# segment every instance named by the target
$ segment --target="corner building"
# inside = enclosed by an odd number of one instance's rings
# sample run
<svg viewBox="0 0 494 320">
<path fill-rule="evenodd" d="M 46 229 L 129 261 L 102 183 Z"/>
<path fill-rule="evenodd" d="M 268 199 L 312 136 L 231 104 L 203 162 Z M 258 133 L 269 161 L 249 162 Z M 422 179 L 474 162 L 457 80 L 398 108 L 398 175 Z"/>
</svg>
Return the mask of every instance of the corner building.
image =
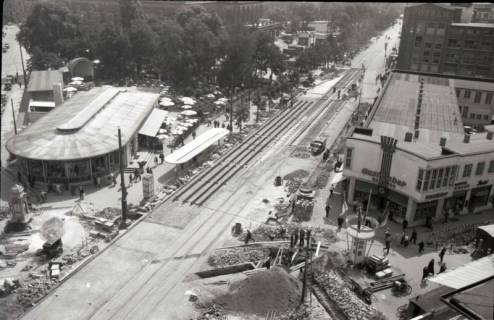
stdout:
<svg viewBox="0 0 494 320">
<path fill-rule="evenodd" d="M 424 224 L 427 215 L 440 220 L 446 210 L 456 215 L 469 214 L 494 207 L 494 142 L 493 138 L 494 126 L 485 126 L 486 132 L 473 135 L 465 135 L 461 115 L 452 79 L 439 76 L 400 72 L 393 72 L 385 84 L 382 94 L 373 107 L 363 127 L 354 129 L 347 138 L 345 144 L 345 163 L 344 174 L 347 178 L 346 191 L 346 199 L 350 205 L 367 201 L 372 192 L 370 207 L 382 211 L 387 206 L 393 213 L 396 221 L 407 219 L 411 225 Z"/>
</svg>

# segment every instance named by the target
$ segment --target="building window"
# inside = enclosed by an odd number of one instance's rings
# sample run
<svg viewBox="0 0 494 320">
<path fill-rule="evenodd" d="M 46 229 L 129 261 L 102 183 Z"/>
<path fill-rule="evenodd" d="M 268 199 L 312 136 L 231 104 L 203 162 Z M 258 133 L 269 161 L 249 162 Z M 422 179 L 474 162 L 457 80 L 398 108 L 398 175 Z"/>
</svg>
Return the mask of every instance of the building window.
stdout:
<svg viewBox="0 0 494 320">
<path fill-rule="evenodd" d="M 489 119 L 489 115 L 483 115 L 483 119 L 484 121 L 488 121 Z"/>
<path fill-rule="evenodd" d="M 450 48 L 454 48 L 458 47 L 458 40 L 456 39 L 448 39 L 448 47 Z"/>
<path fill-rule="evenodd" d="M 435 188 L 435 185 L 437 173 L 437 169 L 433 169 L 432 174 L 432 179 L 431 177 L 430 185 L 429 189 L 432 190 Z"/>
<path fill-rule="evenodd" d="M 473 113 L 470 114 L 470 119 L 475 119 L 475 114 Z"/>
<path fill-rule="evenodd" d="M 458 58 L 457 54 L 453 53 L 447 53 L 446 56 L 446 61 L 456 63 L 457 61 L 457 56 Z"/>
<path fill-rule="evenodd" d="M 442 44 L 438 43 L 435 44 L 435 49 L 441 49 L 442 48 Z"/>
<path fill-rule="evenodd" d="M 464 94 L 464 98 L 469 99 L 471 95 L 471 91 L 469 90 L 465 90 Z"/>
<path fill-rule="evenodd" d="M 429 49 L 432 48 L 432 43 L 426 42 L 424 46 L 424 47 Z"/>
<path fill-rule="evenodd" d="M 422 43 L 422 38 L 423 40 L 422 36 L 416 36 L 415 41 L 415 42 L 414 46 L 417 47 L 421 47 Z"/>
<path fill-rule="evenodd" d="M 416 29 L 416 33 L 423 33 L 425 29 L 425 27 L 424 23 L 418 23 Z"/>
<path fill-rule="evenodd" d="M 430 170 L 427 170 L 425 176 L 424 186 L 423 191 L 428 191 L 429 183 L 430 176 L 431 172 Z"/>
<path fill-rule="evenodd" d="M 463 178 L 470 177 L 473 165 L 474 164 L 467 164 L 464 166 L 463 173 Z"/>
<path fill-rule="evenodd" d="M 492 101 L 493 93 L 487 93 L 486 96 L 485 100 L 485 104 L 491 104 Z"/>
<path fill-rule="evenodd" d="M 417 181 L 416 190 L 419 191 L 421 190 L 423 182 L 424 170 L 420 168 L 419 169 L 418 177 Z M 493 162 L 494 164 L 494 161 L 490 161 Z"/>
<path fill-rule="evenodd" d="M 480 103 L 482 94 L 482 92 L 478 91 L 475 93 L 474 102 L 475 103 Z"/>
<path fill-rule="evenodd" d="M 345 167 L 349 169 L 351 168 L 352 158 L 352 156 L 353 148 L 347 148 L 346 156 L 345 161 Z"/>
<path fill-rule="evenodd" d="M 432 65 L 430 68 L 430 72 L 435 73 L 439 72 L 438 71 L 438 65 Z M 433 60 L 433 63 L 437 63 L 435 64 L 440 63 L 435 61 L 437 60 Z"/>
<path fill-rule="evenodd" d="M 477 165 L 475 173 L 476 176 L 482 175 L 484 171 L 485 166 L 485 162 L 479 162 Z"/>
<path fill-rule="evenodd" d="M 450 169 L 451 171 L 450 167 L 447 167 L 445 170 L 445 175 L 443 181 L 443 187 L 446 187 L 448 182 L 449 174 L 450 176 Z"/>
<path fill-rule="evenodd" d="M 455 90 L 456 92 L 456 96 L 459 97 L 460 97 L 461 89 L 456 88 Z"/>
<path fill-rule="evenodd" d="M 465 48 L 470 49 L 476 49 L 477 47 L 477 43 L 475 41 L 469 40 L 465 40 Z"/>
<path fill-rule="evenodd" d="M 494 160 L 492 160 L 489 162 L 488 173 L 494 173 Z"/>
<path fill-rule="evenodd" d="M 492 48 L 492 43 L 489 41 L 482 41 L 481 44 L 481 49 L 484 50 L 491 50 Z"/>
<path fill-rule="evenodd" d="M 451 168 L 451 172 L 449 184 L 451 187 L 454 184 L 457 177 L 458 171 L 458 166 L 455 166 Z"/>
<path fill-rule="evenodd" d="M 437 183 L 436 188 L 440 188 L 442 183 L 443 173 L 444 169 L 442 168 L 440 168 L 438 172 Z"/>
</svg>

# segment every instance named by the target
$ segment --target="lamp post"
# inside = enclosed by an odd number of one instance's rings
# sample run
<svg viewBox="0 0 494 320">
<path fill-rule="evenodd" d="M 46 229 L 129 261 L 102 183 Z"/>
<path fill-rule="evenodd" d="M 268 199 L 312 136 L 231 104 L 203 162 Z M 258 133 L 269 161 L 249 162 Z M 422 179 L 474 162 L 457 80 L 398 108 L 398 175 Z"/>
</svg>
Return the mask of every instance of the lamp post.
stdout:
<svg viewBox="0 0 494 320">
<path fill-rule="evenodd" d="M 125 185 L 124 176 L 122 148 L 121 137 L 121 130 L 119 126 L 118 130 L 118 134 L 119 154 L 119 165 L 120 169 L 121 185 L 121 201 L 122 219 L 120 227 L 120 229 L 125 229 L 126 227 L 127 213 L 127 191 Z"/>
</svg>

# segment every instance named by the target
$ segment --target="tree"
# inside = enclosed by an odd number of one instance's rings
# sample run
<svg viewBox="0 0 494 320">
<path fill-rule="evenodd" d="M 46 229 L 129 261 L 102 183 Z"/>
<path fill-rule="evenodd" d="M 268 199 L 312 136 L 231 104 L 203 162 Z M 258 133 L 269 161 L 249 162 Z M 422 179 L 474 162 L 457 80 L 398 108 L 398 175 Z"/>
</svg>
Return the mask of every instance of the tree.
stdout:
<svg viewBox="0 0 494 320">
<path fill-rule="evenodd" d="M 96 51 L 100 61 L 99 72 L 104 76 L 111 78 L 121 78 L 129 75 L 130 71 L 128 65 L 131 58 L 131 49 L 128 37 L 123 33 L 113 24 L 107 24 L 104 28 L 102 33 L 101 33 L 96 46 Z"/>
<path fill-rule="evenodd" d="M 271 74 L 270 79 L 272 80 L 273 73 L 278 75 L 284 71 L 285 67 L 283 62 L 284 58 L 278 47 L 274 44 L 274 40 L 272 36 L 265 32 L 259 31 L 253 34 L 255 38 L 255 53 L 254 57 L 256 65 L 256 69 L 264 73 L 268 71 L 268 69 L 271 70 Z"/>
<path fill-rule="evenodd" d="M 139 0 L 119 0 L 120 20 L 122 28 L 125 30 L 129 30 L 134 20 L 144 20 L 144 15 L 142 5 Z"/>
<path fill-rule="evenodd" d="M 135 71 L 139 75 L 143 64 L 149 65 L 151 62 L 153 57 L 156 53 L 156 47 L 157 35 L 153 30 L 144 20 L 140 19 L 136 19 L 132 21 L 128 34 L 129 36 L 130 49 L 131 53 L 135 66 Z"/>
<path fill-rule="evenodd" d="M 32 55 L 28 61 L 27 66 L 28 70 L 46 70 L 49 68 L 53 69 L 57 69 L 63 66 L 64 64 L 63 60 L 53 52 L 48 52 L 36 46 L 32 50 Z"/>
<path fill-rule="evenodd" d="M 27 17 L 26 21 L 21 27 L 20 31 L 17 36 L 18 41 L 23 45 L 31 55 L 36 46 L 39 50 L 36 52 L 44 52 L 53 53 L 62 58 L 71 59 L 74 57 L 68 55 L 73 53 L 75 44 L 78 46 L 86 46 L 78 41 L 81 37 L 77 18 L 69 12 L 67 8 L 61 5 L 48 2 L 36 3 L 31 14 Z"/>
</svg>

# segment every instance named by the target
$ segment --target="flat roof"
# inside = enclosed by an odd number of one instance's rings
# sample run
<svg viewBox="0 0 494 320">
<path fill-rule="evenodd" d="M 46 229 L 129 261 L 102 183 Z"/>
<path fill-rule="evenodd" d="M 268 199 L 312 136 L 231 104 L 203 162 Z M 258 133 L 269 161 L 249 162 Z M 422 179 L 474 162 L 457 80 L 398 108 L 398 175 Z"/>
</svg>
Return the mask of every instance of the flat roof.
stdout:
<svg viewBox="0 0 494 320">
<path fill-rule="evenodd" d="M 468 263 L 453 270 L 449 270 L 434 277 L 430 278 L 430 281 L 435 283 L 455 289 L 459 289 L 470 285 L 493 276 L 494 276 L 494 253 L 488 256 Z"/>
<path fill-rule="evenodd" d="M 144 124 L 140 129 L 138 133 L 144 135 L 152 137 L 156 136 L 164 121 L 167 116 L 168 112 L 163 110 L 157 109 L 153 109 L 152 113 L 150 115 Z"/>
<path fill-rule="evenodd" d="M 464 130 L 454 86 L 459 83 L 473 85 L 473 82 L 482 83 L 487 82 L 455 79 L 425 74 L 415 74 L 400 72 L 392 72 L 374 110 L 367 121 L 367 127 L 372 129 L 372 136 L 359 133 L 353 133 L 352 138 L 380 143 L 380 136 L 389 136 L 398 139 L 397 148 L 425 158 L 434 158 L 442 155 L 442 149 L 440 141 L 443 137 L 447 139 L 445 149 L 458 154 L 468 154 L 494 152 L 494 140 L 487 140 L 486 133 L 471 135 L 469 143 L 464 143 Z M 419 122 L 419 136 L 411 142 L 404 141 L 407 132 L 414 134 L 420 84 L 420 79 L 424 80 L 423 92 Z"/>
<path fill-rule="evenodd" d="M 494 24 L 492 23 L 452 23 L 449 25 L 453 26 L 464 27 L 468 27 L 485 28 L 494 28 Z"/>
<path fill-rule="evenodd" d="M 450 80 L 455 88 L 460 88 L 478 90 L 489 91 L 494 92 L 494 82 L 490 81 L 478 81 L 474 80 L 458 79 L 450 79 Z"/>
<path fill-rule="evenodd" d="M 58 70 L 45 70 L 41 71 L 32 71 L 29 78 L 28 88 L 28 92 L 45 91 L 53 91 L 53 85 L 59 83 L 63 84 L 63 80 L 62 73 Z"/>
<path fill-rule="evenodd" d="M 494 315 L 494 278 L 482 282 L 456 291 L 445 295 L 445 299 L 454 309 L 468 317 L 469 320 L 473 314 L 474 319 L 493 319 Z"/>
<path fill-rule="evenodd" d="M 118 142 L 117 131 L 120 126 L 122 134 L 122 145 L 126 144 L 144 122 L 157 103 L 159 95 L 154 93 L 145 92 L 135 88 L 117 88 L 106 86 L 92 89 L 86 92 L 80 92 L 50 112 L 16 136 L 9 139 L 6 143 L 7 150 L 17 156 L 29 159 L 50 161 L 63 160 L 71 160 L 87 158 L 103 155 L 118 149 Z M 79 122 L 79 115 L 83 114 L 86 109 L 92 116 L 83 119 L 84 123 Z M 69 130 L 63 130 L 64 125 L 73 121 L 77 122 L 75 126 L 70 126 Z M 99 112 L 93 112 L 95 108 Z"/>
<path fill-rule="evenodd" d="M 176 150 L 171 154 L 165 157 L 165 161 L 169 163 L 176 164 L 181 164 L 191 160 L 197 155 L 222 138 L 229 134 L 229 132 L 227 129 L 219 128 L 214 128 L 207 131 L 181 148 Z"/>
</svg>

